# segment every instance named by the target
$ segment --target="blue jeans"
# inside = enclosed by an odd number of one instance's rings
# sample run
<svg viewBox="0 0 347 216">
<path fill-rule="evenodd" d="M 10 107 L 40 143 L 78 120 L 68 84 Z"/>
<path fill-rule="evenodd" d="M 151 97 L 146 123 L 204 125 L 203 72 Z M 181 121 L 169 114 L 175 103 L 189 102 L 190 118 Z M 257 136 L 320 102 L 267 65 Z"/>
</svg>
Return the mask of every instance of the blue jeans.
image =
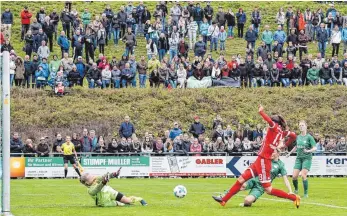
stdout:
<svg viewBox="0 0 347 216">
<path fill-rule="evenodd" d="M 158 38 L 152 38 L 153 43 L 155 43 L 158 48 Z"/>
<path fill-rule="evenodd" d="M 127 83 L 129 88 L 131 83 L 132 87 L 136 87 L 136 78 L 132 79 L 134 80 L 128 81 L 124 79 L 122 81 L 122 87 L 125 88 L 127 87 Z M 135 84 L 134 82 L 135 80 Z"/>
<path fill-rule="evenodd" d="M 292 79 L 291 81 L 292 85 L 296 87 L 297 85 L 301 86 L 302 84 L 302 80 L 300 79 Z"/>
<path fill-rule="evenodd" d="M 120 88 L 120 80 L 115 80 L 113 81 L 114 85 L 114 88 Z"/>
<path fill-rule="evenodd" d="M 132 81 L 131 80 L 132 87 L 136 87 L 136 73 L 135 75 Z"/>
<path fill-rule="evenodd" d="M 216 51 L 218 46 L 218 38 L 213 38 L 212 36 L 210 46 L 210 51 L 212 52 L 213 48 L 213 46 L 215 51 Z"/>
<path fill-rule="evenodd" d="M 328 83 L 331 85 L 332 85 L 332 80 L 330 79 L 321 79 L 321 85 L 324 85 Z"/>
<path fill-rule="evenodd" d="M 159 49 L 159 61 L 161 61 L 165 55 L 166 54 L 166 50 L 164 49 Z"/>
<path fill-rule="evenodd" d="M 322 58 L 326 57 L 325 56 L 326 46 L 326 42 L 318 42 L 318 45 L 319 51 L 321 54 Z"/>
<path fill-rule="evenodd" d="M 228 26 L 228 37 L 233 37 L 234 36 L 233 31 L 233 26 Z"/>
<path fill-rule="evenodd" d="M 118 45 L 119 37 L 119 35 L 120 29 L 118 28 L 113 30 L 114 44 Z"/>
<path fill-rule="evenodd" d="M 290 81 L 289 78 L 282 78 L 280 79 L 283 85 L 283 87 L 288 87 L 290 85 Z"/>
<path fill-rule="evenodd" d="M 208 36 L 206 35 L 202 35 L 203 39 L 203 41 L 206 45 L 207 47 Z"/>
<path fill-rule="evenodd" d="M 250 47 L 249 46 L 250 43 L 253 50 L 254 48 L 255 50 L 255 42 L 249 41 L 251 42 L 247 41 L 247 47 L 246 48 Z"/>
<path fill-rule="evenodd" d="M 147 75 L 145 74 L 139 74 L 139 76 L 140 88 L 145 88 Z"/>
<path fill-rule="evenodd" d="M 125 53 L 124 54 L 125 56 L 129 56 L 129 54 L 133 55 L 133 47 L 130 48 L 128 47 L 125 48 Z"/>
<path fill-rule="evenodd" d="M 252 25 L 255 32 L 256 30 L 257 34 L 259 31 L 260 25 L 259 23 L 257 29 L 253 23 Z"/>
<path fill-rule="evenodd" d="M 272 44 L 266 44 L 267 49 L 271 52 L 272 48 Z"/>
<path fill-rule="evenodd" d="M 313 26 L 313 36 L 312 40 L 316 40 L 315 39 L 317 32 L 320 28 L 319 26 Z"/>
<path fill-rule="evenodd" d="M 177 80 L 169 80 L 169 84 L 170 84 L 172 88 L 176 88 L 177 86 Z"/>
<path fill-rule="evenodd" d="M 89 84 L 89 88 L 95 88 L 95 84 L 98 86 L 102 86 L 102 82 L 98 80 L 99 81 L 92 80 L 94 81 L 87 79 Z"/>
<path fill-rule="evenodd" d="M 14 74 L 10 74 L 10 87 L 12 87 L 14 78 Z"/>
<path fill-rule="evenodd" d="M 251 82 L 252 82 L 252 85 L 254 88 L 258 86 L 259 83 L 260 87 L 264 86 L 264 79 L 260 78 L 253 78 Z"/>
<path fill-rule="evenodd" d="M 151 59 L 152 55 L 147 55 L 149 61 Z"/>
<path fill-rule="evenodd" d="M 174 50 L 170 49 L 169 52 L 170 57 L 169 61 L 171 64 L 172 59 L 177 55 L 177 50 Z"/>
<path fill-rule="evenodd" d="M 282 57 L 283 51 L 283 43 L 278 43 L 277 50 L 279 54 L 280 57 Z"/>
<path fill-rule="evenodd" d="M 264 85 L 267 86 L 271 87 L 272 83 L 271 84 L 271 80 L 267 79 L 269 80 L 264 80 Z"/>
<path fill-rule="evenodd" d="M 104 88 L 109 87 L 110 83 L 110 80 L 102 80 L 102 88 Z"/>
<path fill-rule="evenodd" d="M 220 50 L 225 50 L 225 41 L 220 41 Z"/>
<path fill-rule="evenodd" d="M 149 34 L 147 34 L 149 33 L 145 34 L 146 42 L 148 42 L 149 38 Z"/>
<path fill-rule="evenodd" d="M 200 27 L 202 23 L 202 21 L 196 21 L 196 22 L 198 25 L 198 33 L 200 33 Z"/>
</svg>

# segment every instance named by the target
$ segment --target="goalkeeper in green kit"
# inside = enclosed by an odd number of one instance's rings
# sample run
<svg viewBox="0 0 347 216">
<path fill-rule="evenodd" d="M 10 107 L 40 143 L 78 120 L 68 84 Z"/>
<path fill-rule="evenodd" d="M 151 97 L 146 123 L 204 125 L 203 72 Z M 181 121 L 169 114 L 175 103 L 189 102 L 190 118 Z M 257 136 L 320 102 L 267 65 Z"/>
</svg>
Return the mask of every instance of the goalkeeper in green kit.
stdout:
<svg viewBox="0 0 347 216">
<path fill-rule="evenodd" d="M 296 151 L 297 155 L 294 167 L 293 174 L 293 179 L 294 193 L 297 194 L 298 192 L 298 177 L 301 170 L 301 176 L 303 181 L 304 193 L 304 197 L 308 199 L 308 184 L 307 175 L 310 170 L 312 162 L 312 153 L 316 151 L 316 143 L 314 139 L 311 135 L 307 133 L 307 125 L 305 121 L 300 121 L 299 124 L 299 128 L 301 132 L 301 134 L 297 136 L 296 141 L 296 146 L 288 153 L 287 157 L 289 157 L 292 152 Z"/>
<path fill-rule="evenodd" d="M 95 200 L 95 204 L 100 207 L 108 207 L 123 206 L 133 204 L 136 202 L 140 202 L 143 207 L 147 205 L 146 201 L 139 197 L 132 196 L 128 197 L 125 196 L 121 193 L 115 190 L 111 187 L 107 185 L 109 179 L 118 177 L 120 173 L 120 168 L 117 172 L 113 173 L 108 173 L 102 176 L 97 176 L 87 173 L 83 173 L 80 178 L 80 182 L 84 185 L 88 187 L 88 194 Z"/>
<path fill-rule="evenodd" d="M 261 184 L 258 177 L 256 177 L 251 179 L 242 185 L 241 190 L 241 191 L 250 190 L 248 195 L 245 197 L 244 201 L 245 202 L 240 204 L 240 206 L 245 207 L 251 207 L 252 204 L 264 194 L 264 189 Z M 272 163 L 271 174 L 271 183 L 278 175 L 282 176 L 285 184 L 288 190 L 289 194 L 292 194 L 292 190 L 288 179 L 287 174 L 284 163 L 279 159 L 279 153 L 277 149 L 275 149 L 272 155 L 272 160 L 271 165 Z"/>
</svg>

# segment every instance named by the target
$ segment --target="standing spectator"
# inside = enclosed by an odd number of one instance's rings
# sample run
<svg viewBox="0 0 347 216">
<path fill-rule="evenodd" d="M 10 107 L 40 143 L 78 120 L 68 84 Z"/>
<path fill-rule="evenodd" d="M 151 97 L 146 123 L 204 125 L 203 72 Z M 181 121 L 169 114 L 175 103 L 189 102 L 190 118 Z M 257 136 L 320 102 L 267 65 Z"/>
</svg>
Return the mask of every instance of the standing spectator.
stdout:
<svg viewBox="0 0 347 216">
<path fill-rule="evenodd" d="M 246 22 L 246 14 L 244 13 L 242 8 L 239 8 L 238 14 L 237 12 L 236 14 L 237 22 L 238 32 L 238 36 L 239 38 L 243 38 L 243 35 L 244 25 Z"/>
<path fill-rule="evenodd" d="M 83 129 L 83 134 L 81 138 L 80 137 L 81 148 L 81 152 L 91 152 L 92 150 L 92 140 L 88 135 L 88 131 L 85 127 L 85 129 Z"/>
<path fill-rule="evenodd" d="M 159 61 L 161 61 L 166 54 L 168 50 L 168 40 L 164 33 L 162 33 L 161 32 L 160 37 L 158 41 L 158 47 L 159 57 Z"/>
<path fill-rule="evenodd" d="M 205 19 L 204 17 L 203 22 L 200 26 L 199 28 L 200 36 L 204 37 L 203 38 L 204 43 L 208 44 L 207 43 L 208 39 L 209 40 L 208 34 L 208 30 L 210 25 L 208 23 L 206 17 Z"/>
<path fill-rule="evenodd" d="M 202 148 L 200 144 L 199 143 L 198 139 L 196 138 L 194 138 L 192 144 L 190 146 L 190 152 L 195 152 L 200 153 L 202 152 Z M 192 156 L 202 156 L 199 154 L 195 154 Z"/>
<path fill-rule="evenodd" d="M 344 26 L 342 30 L 341 37 L 343 44 L 344 44 L 343 53 L 347 53 L 347 20 L 344 24 Z"/>
<path fill-rule="evenodd" d="M 209 24 L 211 24 L 213 17 L 214 12 L 212 6 L 211 8 L 210 3 L 208 0 L 207 5 L 204 9 L 204 13 L 205 17 L 208 21 Z"/>
<path fill-rule="evenodd" d="M 47 37 L 46 40 L 46 42 L 47 44 L 49 40 L 49 49 L 52 53 L 53 51 L 53 34 L 55 31 L 53 24 L 51 24 L 51 21 L 49 16 L 46 16 L 43 23 L 42 24 L 42 29 L 44 33 L 45 33 Z"/>
<path fill-rule="evenodd" d="M 50 149 L 48 144 L 47 143 L 47 138 L 45 137 L 41 137 L 40 140 L 39 144 L 36 147 L 36 152 L 39 158 L 40 157 L 49 157 Z"/>
<path fill-rule="evenodd" d="M 59 15 L 56 11 L 56 9 L 53 9 L 53 12 L 49 15 L 50 19 L 50 24 L 53 25 L 55 40 L 57 40 L 57 31 L 59 20 L 60 19 Z"/>
<path fill-rule="evenodd" d="M 173 58 L 176 56 L 177 56 L 178 52 L 177 54 L 178 50 L 179 38 L 176 34 L 172 34 L 170 38 L 168 39 L 169 47 L 169 55 L 170 57 L 169 62 L 171 63 Z"/>
<path fill-rule="evenodd" d="M 324 85 L 328 83 L 331 85 L 332 85 L 332 74 L 333 72 L 331 68 L 329 68 L 329 63 L 327 62 L 326 61 L 321 69 L 320 68 L 319 75 L 321 85 Z"/>
<path fill-rule="evenodd" d="M 69 12 L 67 8 L 64 8 L 62 12 L 61 11 L 60 19 L 62 23 L 63 30 L 66 34 L 68 39 L 72 38 L 71 37 L 70 33 L 71 25 L 72 21 L 73 23 L 73 17 L 70 12 Z"/>
<path fill-rule="evenodd" d="M 250 140 L 249 141 L 248 137 L 244 137 L 244 140 L 242 142 L 243 150 L 246 152 L 251 152 L 252 150 L 252 144 Z"/>
<path fill-rule="evenodd" d="M 199 40 L 198 41 L 195 45 L 194 50 L 194 55 L 197 56 L 201 56 L 203 58 L 206 53 L 206 44 L 207 43 L 203 42 L 203 40 L 202 36 L 199 36 Z"/>
<path fill-rule="evenodd" d="M 19 136 L 18 132 L 14 132 L 12 138 L 10 140 L 10 150 L 11 154 L 14 154 L 11 156 L 18 157 L 23 153 L 23 151 L 24 146 L 22 142 L 22 141 Z"/>
<path fill-rule="evenodd" d="M 213 134 L 212 139 L 213 142 L 216 142 L 218 137 L 222 137 L 224 136 L 224 132 L 221 125 L 219 124 Z"/>
<path fill-rule="evenodd" d="M 210 52 L 214 51 L 213 50 L 213 48 L 216 52 L 217 50 L 218 44 L 218 40 L 219 32 L 220 34 L 219 28 L 215 22 L 213 21 L 211 26 L 209 26 L 208 32 L 208 36 L 210 39 Z"/>
<path fill-rule="evenodd" d="M 158 52 L 158 50 L 156 44 L 151 40 L 153 39 L 149 39 L 146 45 L 147 54 L 148 60 L 150 60 L 152 56 L 153 55 L 157 56 Z"/>
<path fill-rule="evenodd" d="M 257 124 L 256 129 L 253 131 L 252 136 L 253 137 L 252 140 L 255 141 L 257 137 L 263 137 L 263 129 L 261 128 L 261 124 Z"/>
<path fill-rule="evenodd" d="M 134 125 L 130 122 L 130 120 L 129 116 L 125 116 L 125 120 L 123 123 L 122 122 L 119 130 L 119 134 L 122 138 L 126 138 L 133 137 L 131 136 L 135 133 L 135 129 Z"/>
<path fill-rule="evenodd" d="M 50 54 L 50 51 L 48 47 L 46 45 L 46 41 L 42 41 L 41 45 L 38 49 L 37 53 L 40 59 L 46 58 L 47 60 Z"/>
<path fill-rule="evenodd" d="M 15 61 L 16 57 L 13 55 L 11 55 L 10 58 L 10 63 L 9 61 L 10 69 L 9 73 L 10 75 L 10 87 L 12 87 L 14 79 L 16 66 Z"/>
<path fill-rule="evenodd" d="M 64 53 L 69 53 L 70 42 L 66 35 L 64 31 L 61 31 L 61 33 L 57 41 L 57 42 L 61 49 L 62 58 L 64 57 Z"/>
<path fill-rule="evenodd" d="M 260 25 L 261 21 L 261 17 L 262 19 L 261 15 L 260 10 L 259 12 L 257 5 L 251 15 L 252 19 L 251 22 L 254 30 L 255 30 L 258 34 Z"/>
<path fill-rule="evenodd" d="M 86 30 L 91 21 L 91 18 L 92 16 L 88 9 L 89 8 L 85 8 L 84 12 L 83 12 L 81 17 L 84 28 Z"/>
<path fill-rule="evenodd" d="M 277 13 L 276 16 L 276 21 L 277 25 L 281 25 L 282 26 L 282 30 L 283 29 L 285 21 L 285 14 L 282 7 L 281 7 Z"/>
<path fill-rule="evenodd" d="M 308 54 L 306 53 L 308 53 L 307 44 L 308 43 L 310 39 L 308 35 L 306 34 L 304 30 L 301 30 L 299 36 L 298 35 L 299 56 L 300 62 L 302 59 L 302 53 Z M 294 55 L 295 57 L 295 54 Z"/>
<path fill-rule="evenodd" d="M 325 138 L 323 137 L 321 138 L 320 138 L 318 143 L 316 145 L 316 152 L 315 156 L 323 156 L 325 151 Z"/>
<path fill-rule="evenodd" d="M 277 51 L 278 52 L 280 57 L 282 57 L 283 50 L 283 46 L 286 41 L 287 36 L 286 35 L 286 34 L 282 29 L 281 25 L 278 25 L 277 30 L 277 32 L 276 30 L 273 37 L 274 41 L 277 41 L 278 43 L 277 49 L 274 51 Z"/>
<path fill-rule="evenodd" d="M 333 50 L 332 51 L 332 56 L 335 56 L 336 53 L 337 57 L 339 52 L 339 48 L 342 38 L 341 31 L 339 30 L 339 26 L 337 25 L 336 24 L 333 30 L 332 29 L 331 37 L 331 41 L 330 41 L 332 45 Z"/>
<path fill-rule="evenodd" d="M 289 34 L 291 27 L 291 20 L 293 19 L 294 15 L 294 13 L 292 9 L 292 6 L 289 6 L 285 15 L 286 20 L 287 34 Z"/>
<path fill-rule="evenodd" d="M 83 34 L 82 36 L 81 33 L 81 32 L 77 30 L 73 36 L 71 43 L 72 45 L 74 55 L 73 60 L 77 59 L 78 56 L 82 56 L 83 54 L 84 38 Z"/>
<path fill-rule="evenodd" d="M 24 148 L 23 149 L 24 157 L 35 157 L 36 153 L 36 152 L 35 148 L 31 139 L 27 139 L 25 142 Z"/>
<path fill-rule="evenodd" d="M 223 51 L 225 51 L 225 43 L 227 36 L 227 34 L 225 30 L 224 31 L 224 26 L 221 26 L 221 28 L 220 33 L 218 38 L 220 43 L 220 49 L 221 53 Z"/>
<path fill-rule="evenodd" d="M 57 133 L 56 136 L 56 140 L 54 141 L 52 149 L 53 153 L 54 153 L 58 152 L 57 148 L 59 147 L 60 148 L 65 141 L 62 137 L 63 136 L 59 133 Z"/>
<path fill-rule="evenodd" d="M 87 28 L 85 32 L 84 39 L 85 44 L 85 48 L 86 62 L 89 62 L 90 60 L 94 61 L 95 46 L 94 48 L 94 46 L 96 38 L 94 36 L 91 32 L 92 30 L 89 28 Z"/>
<path fill-rule="evenodd" d="M 272 50 L 273 34 L 269 29 L 269 25 L 265 25 L 265 30 L 262 34 L 262 41 L 265 42 L 265 43 L 269 52 L 270 51 Z"/>
<path fill-rule="evenodd" d="M 97 41 L 99 48 L 99 53 L 105 54 L 105 46 L 107 38 L 107 35 L 105 27 L 102 25 L 101 24 L 100 28 L 97 33 Z"/>
<path fill-rule="evenodd" d="M 172 19 L 172 25 L 176 25 L 177 27 L 178 23 L 178 22 L 182 13 L 180 8 L 179 6 L 179 2 L 176 2 L 174 6 L 170 9 L 170 15 Z"/>
<path fill-rule="evenodd" d="M 319 50 L 321 54 L 322 58 L 325 58 L 326 45 L 328 41 L 328 33 L 326 29 L 325 30 L 325 25 L 326 24 L 322 23 L 320 24 L 320 28 L 317 32 L 317 38 Z"/>
<path fill-rule="evenodd" d="M 141 56 L 141 59 L 137 65 L 137 67 L 139 74 L 139 78 L 140 88 L 145 88 L 146 84 L 147 72 L 148 66 L 147 61 L 146 61 L 144 56 Z"/>
<path fill-rule="evenodd" d="M 21 22 L 22 26 L 21 31 L 21 40 L 23 40 L 25 35 L 27 34 L 27 32 L 29 29 L 31 21 L 32 14 L 28 11 L 28 7 L 26 6 L 25 6 L 23 11 L 21 13 Z"/>
<path fill-rule="evenodd" d="M 201 31 L 201 26 L 204 19 L 204 12 L 202 8 L 200 7 L 200 3 L 198 3 L 200 2 L 196 3 L 196 7 L 194 8 L 193 13 L 190 13 L 191 16 L 193 16 L 194 20 L 195 21 L 197 22 L 199 30 L 200 33 Z M 207 18 L 206 21 L 207 23 Z"/>
<path fill-rule="evenodd" d="M 232 8 L 229 8 L 228 13 L 225 14 L 225 18 L 227 23 L 228 29 L 228 38 L 233 38 L 234 35 L 233 30 L 233 29 L 235 25 L 235 16 L 231 9 Z"/>
<path fill-rule="evenodd" d="M 341 137 L 340 138 L 338 144 L 337 142 L 336 150 L 337 152 L 346 153 L 347 153 L 347 145 L 346 140 L 344 136 L 343 136 Z"/>
<path fill-rule="evenodd" d="M 27 88 L 30 88 L 30 80 L 32 84 L 33 83 L 35 82 L 35 71 L 32 61 L 30 61 L 30 58 L 27 54 L 24 59 L 24 77 L 26 81 Z"/>
<path fill-rule="evenodd" d="M 127 32 L 122 39 L 125 43 L 125 56 L 129 57 L 129 54 L 133 55 L 134 53 L 134 48 L 136 45 L 136 38 L 134 34 L 133 35 L 132 31 L 130 27 L 128 27 L 128 31 Z"/>
<path fill-rule="evenodd" d="M 7 37 L 8 41 L 10 39 L 11 35 L 11 28 L 13 24 L 13 15 L 9 8 L 6 8 L 4 12 L 2 13 L 1 18 L 1 22 L 4 28 L 7 29 L 9 37 L 8 39 Z"/>
<path fill-rule="evenodd" d="M 248 140 L 253 141 L 253 131 L 251 130 L 249 125 L 247 124 L 246 124 L 243 131 L 243 138 L 248 138 Z"/>
<path fill-rule="evenodd" d="M 195 121 L 194 122 L 191 126 L 189 130 L 190 133 L 196 138 L 200 137 L 198 136 L 205 133 L 205 129 L 204 125 L 200 123 L 200 118 L 197 116 L 195 116 L 194 119 Z"/>
<path fill-rule="evenodd" d="M 23 87 L 25 85 L 24 80 L 24 76 L 25 70 L 23 60 L 21 57 L 17 57 L 15 61 L 15 86 Z"/>
<path fill-rule="evenodd" d="M 255 42 L 257 39 L 258 35 L 257 31 L 254 31 L 253 26 L 254 25 L 250 25 L 248 30 L 245 35 L 245 39 L 247 42 L 246 48 L 248 48 L 250 44 L 253 50 L 255 47 Z"/>
<path fill-rule="evenodd" d="M 39 11 L 37 12 L 36 17 L 36 18 L 39 24 L 40 22 L 41 26 L 44 22 L 44 18 L 45 20 L 46 15 L 44 7 L 41 7 Z"/>
<path fill-rule="evenodd" d="M 190 21 L 187 27 L 188 29 L 189 41 L 190 47 L 188 48 L 192 49 L 194 46 L 196 42 L 196 38 L 198 29 L 198 25 L 196 21 L 195 22 L 193 16 L 192 18 L 191 16 Z"/>
<path fill-rule="evenodd" d="M 219 6 L 218 11 L 217 15 L 216 13 L 216 18 L 215 18 L 217 22 L 219 27 L 221 28 L 223 26 L 225 28 L 226 19 L 225 14 L 223 11 L 223 7 L 221 6 Z"/>
<path fill-rule="evenodd" d="M 71 141 L 74 145 L 76 152 L 80 152 L 81 150 L 81 143 L 80 139 L 77 135 L 77 133 L 73 133 L 72 138 L 71 136 Z"/>
</svg>

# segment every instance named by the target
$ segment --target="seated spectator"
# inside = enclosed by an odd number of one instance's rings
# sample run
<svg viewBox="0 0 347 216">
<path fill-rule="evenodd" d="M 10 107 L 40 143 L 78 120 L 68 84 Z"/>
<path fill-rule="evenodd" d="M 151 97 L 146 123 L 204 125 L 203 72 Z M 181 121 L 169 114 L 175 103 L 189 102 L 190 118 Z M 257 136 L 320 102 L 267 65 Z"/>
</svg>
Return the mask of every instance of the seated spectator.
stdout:
<svg viewBox="0 0 347 216">
<path fill-rule="evenodd" d="M 170 139 L 173 140 L 178 136 L 182 134 L 182 131 L 179 127 L 178 123 L 176 122 L 174 122 L 174 128 L 170 131 L 169 136 Z"/>
<path fill-rule="evenodd" d="M 183 135 L 181 134 L 177 136 L 176 136 L 174 140 L 173 141 L 173 151 L 176 153 L 183 153 L 184 151 L 183 147 L 183 143 L 182 138 L 183 140 Z"/>
<path fill-rule="evenodd" d="M 303 76 L 302 70 L 296 62 L 294 65 L 294 67 L 291 73 L 291 80 L 292 86 L 296 86 L 295 87 L 299 85 L 300 87 L 302 84 L 302 74 Z"/>
<path fill-rule="evenodd" d="M 234 144 L 234 148 L 233 152 L 239 152 L 239 153 L 243 151 L 243 148 L 240 138 L 236 138 Z"/>
<path fill-rule="evenodd" d="M 78 136 L 77 138 L 77 133 L 73 133 L 71 140 L 71 141 L 74 145 L 75 149 L 76 152 L 80 152 L 81 150 L 81 142 L 79 138 Z"/>
<path fill-rule="evenodd" d="M 253 140 L 257 140 L 255 139 L 259 136 L 262 137 L 263 135 L 263 129 L 261 128 L 261 124 L 257 124 L 256 129 L 254 130 L 252 135 L 253 139 Z"/>
<path fill-rule="evenodd" d="M 142 144 L 141 151 L 144 153 L 151 153 L 153 150 L 153 143 L 149 136 L 147 137 L 145 137 L 144 142 Z"/>
<path fill-rule="evenodd" d="M 277 67 L 277 64 L 273 64 L 272 67 L 271 71 L 270 69 L 271 83 L 272 87 L 276 85 L 276 86 L 280 86 L 279 73 L 279 71 Z"/>
<path fill-rule="evenodd" d="M 138 138 L 134 136 L 131 146 L 131 152 L 136 153 L 140 153 L 141 151 L 141 144 Z"/>
<path fill-rule="evenodd" d="M 242 143 L 244 151 L 250 152 L 251 150 L 252 152 L 252 145 L 250 140 L 246 137 L 244 137 L 244 139 Z"/>
<path fill-rule="evenodd" d="M 316 151 L 315 155 L 318 156 L 324 156 L 325 148 L 325 139 L 323 136 L 316 145 Z"/>
<path fill-rule="evenodd" d="M 252 150 L 254 151 L 258 151 L 262 145 L 263 140 L 262 135 L 260 136 L 261 135 L 257 136 L 251 144 L 252 144 Z"/>
<path fill-rule="evenodd" d="M 213 134 L 212 139 L 213 142 L 216 142 L 218 137 L 222 137 L 220 138 L 224 137 L 224 132 L 221 125 L 218 125 L 216 129 Z"/>
<path fill-rule="evenodd" d="M 133 83 L 134 78 L 135 76 L 134 71 L 130 69 L 130 64 L 128 63 L 126 63 L 124 68 L 121 73 L 122 79 L 121 78 L 122 87 L 125 88 L 130 87 Z"/>
<path fill-rule="evenodd" d="M 252 77 L 251 81 L 252 85 L 254 88 L 258 86 L 262 87 L 263 85 L 264 87 L 264 76 L 263 71 L 259 64 L 258 63 L 254 65 L 256 66 L 251 70 L 251 79 Z"/>
<path fill-rule="evenodd" d="M 41 137 L 40 140 L 39 144 L 36 146 L 36 150 L 38 157 L 49 157 L 50 149 L 48 143 L 47 145 L 47 140 L 46 138 L 48 137 Z"/>
<path fill-rule="evenodd" d="M 119 135 L 122 137 L 127 138 L 132 137 L 132 136 L 135 132 L 135 128 L 133 124 L 130 122 L 130 118 L 129 116 L 125 116 L 124 120 L 125 120 L 121 125 L 119 131 Z"/>
<path fill-rule="evenodd" d="M 114 86 L 114 88 L 120 88 L 121 76 L 121 72 L 118 68 L 117 65 L 114 65 L 112 70 L 111 73 L 111 80 Z"/>
<path fill-rule="evenodd" d="M 24 146 L 20 138 L 18 133 L 16 132 L 14 132 L 12 137 L 10 141 L 10 151 L 12 155 L 10 156 L 19 157 L 21 154 L 22 156 Z"/>
<path fill-rule="evenodd" d="M 184 151 L 185 153 L 190 152 L 191 140 L 190 142 L 189 137 L 187 133 L 186 132 L 183 136 L 183 143 L 182 141 Z"/>
<path fill-rule="evenodd" d="M 174 152 L 174 147 L 173 142 L 169 137 L 164 144 L 164 152 Z"/>
<path fill-rule="evenodd" d="M 202 148 L 200 144 L 199 143 L 197 138 L 194 138 L 192 143 L 190 147 L 190 152 L 200 152 L 198 153 L 202 152 Z M 199 154 L 193 154 L 193 156 L 202 156 Z"/>
<path fill-rule="evenodd" d="M 326 145 L 325 150 L 331 152 L 335 152 L 336 150 L 336 142 L 334 138 L 329 138 L 329 140 Z"/>
<path fill-rule="evenodd" d="M 287 69 L 287 63 L 283 63 L 283 67 L 281 71 L 280 69 L 280 73 L 279 76 L 283 87 L 289 87 L 290 85 L 290 81 L 291 73 L 289 69 Z"/>
<path fill-rule="evenodd" d="M 332 69 L 332 80 L 333 84 L 336 84 L 341 85 L 342 83 L 342 70 L 339 64 L 340 63 L 335 63 L 335 64 Z"/>
<path fill-rule="evenodd" d="M 125 153 L 130 152 L 130 146 L 129 146 L 126 138 L 124 137 L 122 137 L 120 144 L 118 146 L 118 152 L 121 153 Z"/>
<path fill-rule="evenodd" d="M 213 148 L 214 146 L 214 152 L 225 152 L 225 145 L 223 141 L 222 137 L 218 137 L 215 142 Z"/>
<path fill-rule="evenodd" d="M 112 138 L 111 144 L 110 142 L 107 148 L 109 153 L 118 153 L 118 144 L 116 138 Z"/>
<path fill-rule="evenodd" d="M 152 149 L 158 154 L 159 154 L 163 153 L 164 149 L 164 147 L 162 139 L 160 137 L 158 138 L 157 139 L 155 143 L 155 149 Z"/>
<path fill-rule="evenodd" d="M 347 60 L 346 60 L 343 65 L 342 68 L 342 81 L 345 86 L 347 86 Z M 347 32 L 347 27 L 346 30 Z M 347 35 L 346 36 L 347 38 Z M 347 44 L 347 41 L 346 42 Z"/>
<path fill-rule="evenodd" d="M 180 63 L 179 68 L 177 71 L 177 85 L 179 85 L 178 88 L 185 88 L 187 76 L 187 72 L 186 69 L 185 69 L 183 64 L 181 64 Z"/>
<path fill-rule="evenodd" d="M 226 130 L 224 130 L 223 137 L 224 142 L 227 143 L 228 140 L 233 140 L 234 136 L 234 132 L 231 127 L 232 126 L 228 125 L 227 126 Z"/>
<path fill-rule="evenodd" d="M 35 157 L 36 151 L 31 139 L 27 139 L 26 141 L 23 149 L 24 157 Z"/>
<path fill-rule="evenodd" d="M 77 68 L 75 65 L 71 68 L 73 69 L 67 74 L 67 78 L 69 83 L 69 87 L 72 87 L 76 85 L 80 85 L 81 78 L 80 73 L 81 72 L 78 72 Z"/>
<path fill-rule="evenodd" d="M 99 139 L 98 145 L 97 146 L 94 151 L 94 152 L 102 154 L 102 153 L 106 153 L 108 151 L 106 146 L 105 143 L 104 139 Z"/>
<path fill-rule="evenodd" d="M 101 78 L 102 80 L 102 78 L 100 70 L 97 68 L 97 64 L 95 63 L 93 63 L 91 68 L 88 70 L 87 75 L 87 80 L 89 84 L 89 88 L 95 88 L 95 84 L 97 86 L 102 86 Z"/>
<path fill-rule="evenodd" d="M 319 76 L 321 84 L 322 85 L 324 85 L 328 83 L 331 85 L 332 85 L 332 79 L 331 79 L 332 74 L 332 70 L 333 69 L 329 68 L 329 63 L 327 62 L 325 62 L 323 66 L 320 70 L 319 72 Z"/>
<path fill-rule="evenodd" d="M 338 144 L 337 142 L 336 151 L 338 152 L 342 152 L 346 153 L 347 151 L 347 145 L 345 137 L 340 137 Z"/>
<path fill-rule="evenodd" d="M 54 141 L 52 151 L 53 149 L 53 153 L 57 153 L 58 152 L 57 149 L 58 145 L 60 148 L 61 146 L 65 141 L 62 137 L 63 136 L 59 133 L 57 133 L 56 136 L 56 140 Z"/>
<path fill-rule="evenodd" d="M 104 69 L 102 71 L 102 88 L 108 88 L 110 86 L 112 74 L 111 75 L 111 70 L 109 69 L 109 65 L 106 65 Z"/>
<path fill-rule="evenodd" d="M 228 141 L 227 139 L 227 143 L 226 150 L 229 156 L 230 155 L 233 153 L 234 147 L 234 143 L 233 139 L 229 139 Z"/>
<path fill-rule="evenodd" d="M 314 85 L 318 85 L 319 81 L 319 74 L 320 70 L 317 67 L 315 63 L 314 65 L 313 63 L 312 68 L 308 69 L 307 74 L 307 80 L 308 84 Z"/>
<path fill-rule="evenodd" d="M 210 141 L 210 139 L 206 137 L 202 143 L 201 145 L 202 145 L 203 152 L 207 153 L 214 152 L 213 145 L 214 143 Z"/>
</svg>

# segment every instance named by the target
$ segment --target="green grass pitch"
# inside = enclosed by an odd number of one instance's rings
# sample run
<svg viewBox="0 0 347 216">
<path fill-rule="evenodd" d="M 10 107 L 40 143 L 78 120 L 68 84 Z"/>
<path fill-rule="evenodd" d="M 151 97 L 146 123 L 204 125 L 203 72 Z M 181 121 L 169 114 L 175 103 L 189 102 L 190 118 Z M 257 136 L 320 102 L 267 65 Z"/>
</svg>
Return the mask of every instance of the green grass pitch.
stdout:
<svg viewBox="0 0 347 216">
<path fill-rule="evenodd" d="M 236 179 L 212 178 L 207 179 L 201 178 L 193 179 L 112 179 L 109 184 L 117 190 L 127 195 L 141 196 L 150 204 L 144 208 L 140 205 L 125 207 L 101 208 L 94 206 L 94 200 L 87 194 L 85 186 L 81 185 L 76 178 L 67 180 L 59 179 L 37 179 L 11 180 L 11 212 L 17 216 L 98 216 L 121 215 L 156 216 L 176 215 L 174 216 L 187 215 L 207 215 L 211 216 L 216 215 L 220 216 L 225 215 L 255 215 L 259 216 L 268 215 L 316 215 L 342 216 L 347 215 L 347 178 L 309 178 L 309 199 L 303 199 L 300 208 L 296 209 L 292 202 L 282 200 L 278 198 L 265 195 L 260 199 L 250 208 L 239 207 L 238 204 L 242 202 L 245 192 L 240 193 L 230 201 L 224 208 L 220 206 L 212 200 L 211 195 L 216 194 L 220 191 L 227 189 L 234 183 Z M 173 196 L 173 188 L 179 184 L 184 185 L 188 191 L 188 195 L 181 200 Z M 281 178 L 275 180 L 273 186 L 284 189 L 284 184 Z M 300 184 L 301 194 L 302 196 L 302 184 Z"/>
</svg>

